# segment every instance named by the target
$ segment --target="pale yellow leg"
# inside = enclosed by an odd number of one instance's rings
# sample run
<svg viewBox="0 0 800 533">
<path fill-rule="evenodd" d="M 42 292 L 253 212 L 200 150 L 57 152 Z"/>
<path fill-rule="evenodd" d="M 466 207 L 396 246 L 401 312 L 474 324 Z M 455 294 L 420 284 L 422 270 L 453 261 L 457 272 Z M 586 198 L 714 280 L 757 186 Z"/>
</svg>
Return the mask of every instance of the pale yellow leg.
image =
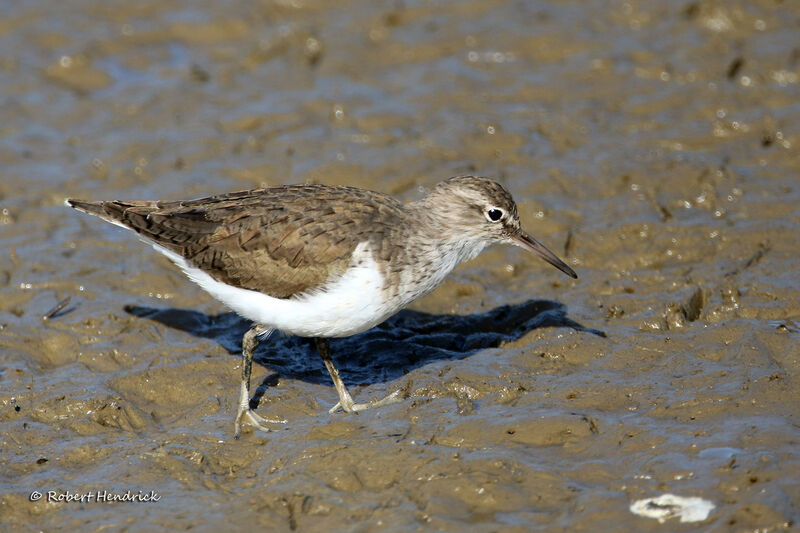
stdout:
<svg viewBox="0 0 800 533">
<path fill-rule="evenodd" d="M 244 336 L 242 342 L 242 377 L 239 400 L 235 422 L 234 438 L 240 438 L 242 422 L 266 433 L 272 430 L 265 424 L 278 424 L 286 423 L 286 420 L 265 418 L 258 415 L 249 407 L 250 397 L 250 380 L 252 367 L 253 353 L 259 342 L 259 337 L 265 338 L 272 334 L 272 330 L 259 325 L 254 325 Z"/>
<path fill-rule="evenodd" d="M 343 382 L 330 356 L 328 340 L 323 338 L 315 338 L 316 345 L 326 367 L 330 374 L 339 397 L 339 402 L 330 409 L 329 413 L 333 413 L 340 409 L 348 413 L 356 413 L 370 408 L 383 406 L 399 402 L 407 398 L 408 394 L 407 387 L 400 389 L 381 399 L 363 403 L 355 403 Z"/>
</svg>

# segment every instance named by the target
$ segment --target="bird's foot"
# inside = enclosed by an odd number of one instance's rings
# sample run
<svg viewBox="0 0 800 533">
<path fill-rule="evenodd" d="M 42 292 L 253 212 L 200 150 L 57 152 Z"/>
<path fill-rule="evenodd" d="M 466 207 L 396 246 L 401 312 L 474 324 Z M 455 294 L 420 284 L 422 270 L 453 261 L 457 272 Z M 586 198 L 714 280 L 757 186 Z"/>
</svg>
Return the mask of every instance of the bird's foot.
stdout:
<svg viewBox="0 0 800 533">
<path fill-rule="evenodd" d="M 345 394 L 340 395 L 340 401 L 335 404 L 329 411 L 330 415 L 341 409 L 343 411 L 347 413 L 357 413 L 375 407 L 379 407 L 400 402 L 408 398 L 410 395 L 411 380 L 405 386 L 395 391 L 384 398 L 363 403 L 355 403 L 349 393 L 345 389 Z"/>
<path fill-rule="evenodd" d="M 241 429 L 243 424 L 251 426 L 257 430 L 268 432 L 274 430 L 266 424 L 286 424 L 287 420 L 275 418 L 266 418 L 256 414 L 252 409 L 246 408 L 248 409 L 239 409 L 235 422 L 235 429 L 234 438 L 238 439 L 241 433 Z"/>
</svg>

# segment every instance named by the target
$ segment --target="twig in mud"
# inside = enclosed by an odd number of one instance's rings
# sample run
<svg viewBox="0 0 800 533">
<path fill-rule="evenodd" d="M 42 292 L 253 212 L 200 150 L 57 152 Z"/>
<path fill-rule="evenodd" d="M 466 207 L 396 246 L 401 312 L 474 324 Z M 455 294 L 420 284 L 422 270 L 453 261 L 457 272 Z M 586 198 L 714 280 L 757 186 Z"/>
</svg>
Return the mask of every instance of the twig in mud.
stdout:
<svg viewBox="0 0 800 533">
<path fill-rule="evenodd" d="M 61 314 L 67 314 L 65 313 L 61 313 L 71 300 L 71 296 L 67 296 L 67 297 L 58 302 L 53 308 L 42 316 L 42 320 L 47 321 L 57 317 Z M 71 309 L 67 311 L 68 313 Z"/>
<path fill-rule="evenodd" d="M 771 249 L 768 243 L 767 243 L 748 259 L 749 260 L 745 263 L 744 268 L 748 268 L 759 261 L 763 256 L 765 254 Z"/>
<path fill-rule="evenodd" d="M 733 270 L 725 274 L 726 278 L 727 277 L 733 276 L 750 267 L 760 261 L 765 254 L 770 251 L 771 247 L 769 241 L 765 242 L 759 243 L 759 249 L 746 261 L 742 267 Z"/>
</svg>

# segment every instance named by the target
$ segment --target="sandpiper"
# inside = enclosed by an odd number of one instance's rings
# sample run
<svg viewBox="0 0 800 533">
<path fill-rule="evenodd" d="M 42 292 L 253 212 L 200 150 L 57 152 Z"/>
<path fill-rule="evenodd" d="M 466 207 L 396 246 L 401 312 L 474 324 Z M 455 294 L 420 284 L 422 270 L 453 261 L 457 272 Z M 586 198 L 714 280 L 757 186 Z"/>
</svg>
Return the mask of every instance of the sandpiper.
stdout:
<svg viewBox="0 0 800 533">
<path fill-rule="evenodd" d="M 263 431 L 271 430 L 268 425 L 285 421 L 263 418 L 250 409 L 250 378 L 254 348 L 275 330 L 313 339 L 332 379 L 340 401 L 329 410 L 352 413 L 402 400 L 401 390 L 379 400 L 355 404 L 331 359 L 327 338 L 349 336 L 373 327 L 438 286 L 458 263 L 475 257 L 490 243 L 514 244 L 535 253 L 570 277 L 577 278 L 576 273 L 553 253 L 521 229 L 517 207 L 510 193 L 500 184 L 487 178 L 463 176 L 444 180 L 422 199 L 404 204 L 385 194 L 352 187 L 317 185 L 290 185 L 255 189 L 187 201 L 86 201 L 67 199 L 67 205 L 133 231 L 180 267 L 193 282 L 254 324 L 242 339 L 242 376 L 234 436 L 238 439 L 243 422 Z"/>
</svg>

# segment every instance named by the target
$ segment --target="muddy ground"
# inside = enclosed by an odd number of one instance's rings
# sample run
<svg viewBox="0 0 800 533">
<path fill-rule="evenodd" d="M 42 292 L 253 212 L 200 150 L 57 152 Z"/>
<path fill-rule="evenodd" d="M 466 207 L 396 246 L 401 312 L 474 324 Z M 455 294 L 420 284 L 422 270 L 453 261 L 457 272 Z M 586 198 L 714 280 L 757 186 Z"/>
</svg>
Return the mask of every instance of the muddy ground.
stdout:
<svg viewBox="0 0 800 533">
<path fill-rule="evenodd" d="M 443 2 L 203 1 L 189 2 L 4 2 L 0 15 L 0 529 L 19 531 L 286 530 L 315 531 L 780 531 L 800 528 L 800 230 L 800 3 L 785 1 Z M 466 172 L 496 177 L 515 194 L 527 230 L 565 258 L 581 277 L 574 281 L 517 248 L 495 247 L 455 271 L 440 289 L 376 329 L 333 343 L 334 356 L 358 400 L 409 386 L 410 400 L 362 415 L 326 414 L 337 396 L 310 342 L 284 336 L 260 347 L 256 356 L 257 412 L 287 419 L 286 429 L 232 439 L 239 374 L 239 340 L 248 325 L 213 301 L 164 259 L 124 231 L 63 207 L 63 198 L 180 199 L 268 184 L 314 182 L 362 186 L 413 199 L 441 179 Z M 630 512 L 634 501 L 668 494 L 701 498 L 715 507 L 700 522 L 660 521 Z M 98 502 L 97 492 L 151 496 L 158 502 Z"/>
</svg>

